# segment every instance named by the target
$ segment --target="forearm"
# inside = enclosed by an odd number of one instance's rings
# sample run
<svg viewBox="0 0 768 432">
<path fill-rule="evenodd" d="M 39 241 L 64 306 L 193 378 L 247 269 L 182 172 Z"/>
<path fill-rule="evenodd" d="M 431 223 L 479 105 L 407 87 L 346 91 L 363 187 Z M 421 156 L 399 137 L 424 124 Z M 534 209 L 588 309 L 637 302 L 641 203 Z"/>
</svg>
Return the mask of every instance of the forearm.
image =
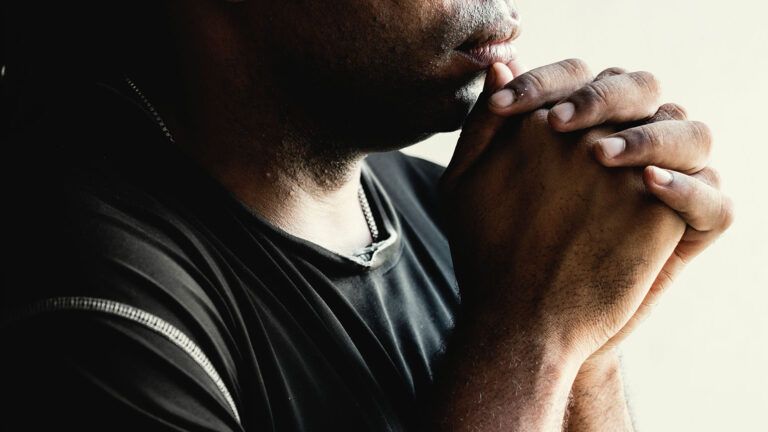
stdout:
<svg viewBox="0 0 768 432">
<path fill-rule="evenodd" d="M 424 429 L 439 431 L 500 431 L 561 432 L 568 396 L 580 364 L 569 359 L 567 355 L 536 337 L 529 337 L 527 331 L 513 330 L 499 322 L 488 319 L 486 323 L 474 322 L 466 326 L 460 325 L 449 348 L 436 381 L 434 396 L 429 409 L 425 410 Z M 480 314 L 475 316 L 495 316 L 490 314 Z"/>
<path fill-rule="evenodd" d="M 605 354 L 602 358 L 589 360 L 581 368 L 574 382 L 571 400 L 568 409 L 566 431 L 571 432 L 612 431 L 619 432 L 630 432 L 634 431 L 625 397 L 618 354 L 612 352 Z"/>
</svg>

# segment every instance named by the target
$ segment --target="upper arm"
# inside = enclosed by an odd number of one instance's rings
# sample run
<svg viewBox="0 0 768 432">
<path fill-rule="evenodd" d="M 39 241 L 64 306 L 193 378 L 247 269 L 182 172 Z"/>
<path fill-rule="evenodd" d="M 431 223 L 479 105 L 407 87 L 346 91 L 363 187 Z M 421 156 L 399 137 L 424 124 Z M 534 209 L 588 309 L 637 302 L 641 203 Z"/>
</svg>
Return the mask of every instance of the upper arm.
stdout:
<svg viewBox="0 0 768 432">
<path fill-rule="evenodd" d="M 192 430 L 242 431 L 239 422 L 221 389 L 196 359 L 166 335 L 137 321 L 95 311 L 75 310 L 59 310 L 39 314 L 16 320 L 4 326 L 1 332 L 4 349 L 1 364 L 7 378 L 2 386 L 7 410 L 0 418 L 8 427 L 3 430 L 153 430 L 185 431 Z"/>
<path fill-rule="evenodd" d="M 87 194 L 70 194 L 54 208 L 66 210 L 49 217 L 43 212 L 28 212 L 29 217 L 16 220 L 4 246 L 15 253 L 4 263 L 0 320 L 0 367 L 5 376 L 1 386 L 6 404 L 0 416 L 0 430 L 70 430 L 147 430 L 195 430 L 242 431 L 235 413 L 239 394 L 236 377 L 237 345 L 229 313 L 231 302 L 220 283 L 188 255 L 196 252 L 183 242 L 183 233 L 170 231 L 178 226 L 144 208 L 125 211 Z M 85 307 L 45 307 L 29 311 L 31 305 L 73 298 L 97 299 L 127 305 L 130 313 L 122 314 Z"/>
</svg>

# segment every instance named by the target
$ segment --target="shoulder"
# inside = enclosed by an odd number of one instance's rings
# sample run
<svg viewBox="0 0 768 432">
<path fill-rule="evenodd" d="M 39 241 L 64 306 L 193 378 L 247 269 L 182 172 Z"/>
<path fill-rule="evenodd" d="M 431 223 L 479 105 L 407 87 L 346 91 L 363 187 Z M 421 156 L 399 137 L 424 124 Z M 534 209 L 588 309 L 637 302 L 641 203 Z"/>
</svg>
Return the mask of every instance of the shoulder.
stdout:
<svg viewBox="0 0 768 432">
<path fill-rule="evenodd" d="M 238 328 L 235 304 L 224 277 L 193 216 L 174 203 L 173 196 L 160 188 L 161 179 L 152 165 L 164 163 L 154 141 L 145 138 L 143 123 L 134 128 L 104 123 L 98 128 L 81 127 L 70 117 L 62 124 L 41 122 L 41 127 L 33 133 L 14 137 L 13 166 L 3 172 L 2 190 L 8 211 L 0 215 L 4 254 L 0 292 L 0 335 L 16 358 L 12 360 L 22 375 L 38 375 L 36 359 L 41 356 L 70 365 L 69 380 L 87 387 L 93 378 L 101 383 L 92 388 L 94 398 L 106 387 L 118 407 L 122 398 L 143 412 L 157 414 L 170 406 L 171 389 L 178 390 L 178 398 L 201 409 L 192 410 L 227 421 L 230 403 L 219 388 L 226 388 L 237 401 Z M 144 146 L 130 159 L 118 150 L 118 146 Z M 145 371 L 138 375 L 158 377 L 152 383 L 134 374 L 130 364 Z M 133 120 L 112 112 L 108 118 L 120 118 L 132 124 Z M 43 345 L 62 349 L 44 350 Z"/>
<path fill-rule="evenodd" d="M 61 170 L 36 180 L 46 185 L 44 195 L 27 185 L 14 191 L 7 203 L 15 210 L 3 216 L 4 248 L 11 255 L 4 268 L 6 306 L 25 307 L 34 302 L 51 298 L 76 297 L 98 298 L 123 303 L 159 316 L 189 334 L 202 339 L 223 340 L 216 330 L 226 325 L 228 318 L 220 312 L 227 306 L 221 301 L 226 289 L 214 272 L 215 262 L 193 222 L 184 216 L 177 208 L 121 179 L 104 175 L 95 170 L 75 174 Z"/>
<path fill-rule="evenodd" d="M 237 394 L 237 345 L 234 341 L 226 289 L 211 269 L 212 259 L 191 225 L 171 207 L 136 188 L 91 169 L 75 173 L 55 169 L 34 182 L 46 184 L 43 194 L 30 185 L 15 190 L 9 203 L 14 211 L 3 216 L 4 247 L 11 257 L 4 263 L 0 334 L 13 356 L 4 360 L 23 376 L 48 377 L 46 407 L 69 406 L 83 417 L 101 418 L 99 413 L 83 411 L 65 401 L 66 387 L 76 385 L 80 392 L 70 399 L 73 404 L 92 399 L 94 409 L 114 414 L 117 419 L 151 428 L 177 423 L 173 410 L 187 410 L 185 422 L 213 425 L 218 429 L 237 428 L 231 417 Z M 87 430 L 92 430 L 74 417 L 63 424 Z M 47 369 L 59 371 L 54 377 L 39 368 L 48 361 Z M 25 383 L 13 381 L 23 395 Z M 37 377 L 28 384 L 41 385 Z"/>
<path fill-rule="evenodd" d="M 142 117 L 109 98 L 108 90 L 91 89 L 87 98 L 100 108 L 94 115 L 93 123 L 84 120 L 88 108 L 52 112 L 39 120 L 39 126 L 14 137 L 14 159 L 17 163 L 2 173 L 3 181 L 0 188 L 11 211 L 0 215 L 6 250 L 14 252 L 5 272 L 15 288 L 8 294 L 22 302 L 46 297 L 71 295 L 112 296 L 114 300 L 141 302 L 144 298 L 194 304 L 210 297 L 210 289 L 214 282 L 205 270 L 211 266 L 193 217 L 179 205 L 179 195 L 168 185 L 180 175 L 180 170 L 166 154 L 155 131 L 151 130 Z"/>
</svg>

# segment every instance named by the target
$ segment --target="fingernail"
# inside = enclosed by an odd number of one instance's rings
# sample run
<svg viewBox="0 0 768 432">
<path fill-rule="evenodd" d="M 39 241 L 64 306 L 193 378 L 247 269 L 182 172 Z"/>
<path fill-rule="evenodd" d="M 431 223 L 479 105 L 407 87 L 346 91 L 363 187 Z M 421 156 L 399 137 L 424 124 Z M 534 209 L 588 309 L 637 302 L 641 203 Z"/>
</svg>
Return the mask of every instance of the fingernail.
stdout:
<svg viewBox="0 0 768 432">
<path fill-rule="evenodd" d="M 611 159 L 622 153 L 625 149 L 626 145 L 626 141 L 622 138 L 618 137 L 611 137 L 599 140 L 599 144 L 603 153 L 607 159 Z"/>
<path fill-rule="evenodd" d="M 490 104 L 498 108 L 505 108 L 511 106 L 515 100 L 515 96 L 513 91 L 509 89 L 502 89 L 491 96 L 489 100 Z"/>
<path fill-rule="evenodd" d="M 492 67 L 494 70 L 494 76 L 496 80 L 496 85 L 501 87 L 505 85 L 514 79 L 514 74 L 507 65 L 503 63 L 497 62 Z"/>
<path fill-rule="evenodd" d="M 673 174 L 667 170 L 662 169 L 657 167 L 651 167 L 652 174 L 654 183 L 661 186 L 666 186 L 670 185 L 673 181 Z"/>
<path fill-rule="evenodd" d="M 570 121 L 573 117 L 575 112 L 575 105 L 570 102 L 567 102 L 557 105 L 550 110 L 562 123 L 566 123 Z"/>
</svg>

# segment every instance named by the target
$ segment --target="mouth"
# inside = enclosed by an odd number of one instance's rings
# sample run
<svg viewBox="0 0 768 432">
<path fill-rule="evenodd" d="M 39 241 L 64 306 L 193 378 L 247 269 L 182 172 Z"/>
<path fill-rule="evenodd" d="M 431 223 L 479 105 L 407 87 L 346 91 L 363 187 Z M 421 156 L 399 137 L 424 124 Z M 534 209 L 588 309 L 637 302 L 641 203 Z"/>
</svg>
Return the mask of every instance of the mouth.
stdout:
<svg viewBox="0 0 768 432">
<path fill-rule="evenodd" d="M 485 69 L 497 62 L 508 63 L 516 58 L 517 52 L 512 42 L 518 37 L 520 28 L 519 23 L 516 19 L 510 18 L 491 27 L 485 28 L 473 34 L 464 42 L 454 49 L 460 54 L 479 68 Z"/>
</svg>

